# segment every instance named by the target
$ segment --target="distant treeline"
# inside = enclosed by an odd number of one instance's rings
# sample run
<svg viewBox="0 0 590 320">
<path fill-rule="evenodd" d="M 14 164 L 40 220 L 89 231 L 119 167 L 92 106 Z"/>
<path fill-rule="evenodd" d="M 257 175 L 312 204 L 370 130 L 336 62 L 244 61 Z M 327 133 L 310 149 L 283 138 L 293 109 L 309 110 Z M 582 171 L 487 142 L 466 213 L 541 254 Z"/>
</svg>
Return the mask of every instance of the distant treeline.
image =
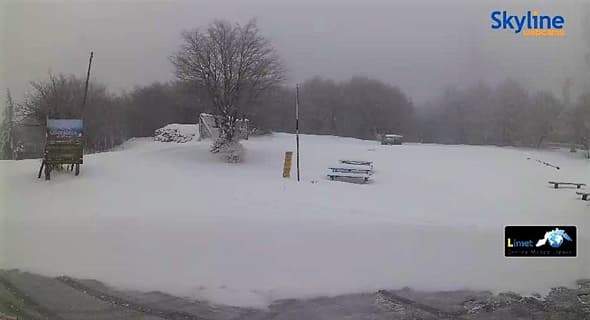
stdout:
<svg viewBox="0 0 590 320">
<path fill-rule="evenodd" d="M 590 133 L 590 93 L 584 94 L 573 104 L 567 96 L 558 98 L 548 91 L 529 92 L 519 83 L 512 80 L 506 80 L 494 87 L 481 82 L 464 89 L 449 89 L 420 109 L 419 122 L 420 141 L 429 142 L 459 144 L 474 144 L 539 147 L 545 142 L 549 141 L 584 145 L 587 150 Z"/>
<path fill-rule="evenodd" d="M 518 82 L 507 80 L 494 87 L 480 83 L 465 89 L 449 89 L 426 105 L 418 107 L 397 87 L 367 77 L 355 77 L 341 82 L 315 77 L 303 82 L 300 88 L 300 127 L 302 133 L 335 135 L 374 140 L 380 133 L 395 133 L 404 135 L 406 140 L 438 143 L 537 146 L 547 140 L 588 145 L 590 134 L 590 93 L 583 95 L 573 106 L 549 92 L 529 92 Z M 46 117 L 57 118 L 84 118 L 86 151 L 91 152 L 108 150 L 132 137 L 152 136 L 155 130 L 169 123 L 196 123 L 199 113 L 213 110 L 205 91 L 189 83 L 181 82 L 156 83 L 116 95 L 109 92 L 104 85 L 91 81 L 86 108 L 81 110 L 84 81 L 74 76 L 52 75 L 46 81 L 32 82 L 31 91 L 20 101 L 8 100 L 14 124 L 35 122 L 44 126 Z M 295 92 L 293 87 L 280 86 L 268 92 L 249 105 L 240 106 L 251 122 L 260 131 L 294 132 Z M 8 114 L 3 121 L 2 129 L 6 127 Z"/>
<path fill-rule="evenodd" d="M 416 123 L 414 106 L 410 100 L 399 88 L 384 83 L 380 81 L 363 77 L 354 77 L 346 81 L 338 82 L 317 77 L 302 83 L 300 87 L 300 105 L 299 112 L 301 132 L 312 134 L 325 134 L 366 139 L 375 139 L 377 134 L 392 132 L 415 135 L 416 129 Z M 282 87 L 264 98 L 249 112 L 255 124 L 276 131 L 294 132 L 295 121 L 295 89 Z"/>
<path fill-rule="evenodd" d="M 175 122 L 183 122 L 194 123 L 197 118 L 197 113 L 204 110 L 199 97 L 193 90 L 188 90 L 179 83 L 157 83 L 144 87 L 138 87 L 128 92 L 116 95 L 108 92 L 103 84 L 91 82 L 89 86 L 87 102 L 83 111 L 82 104 L 84 88 L 84 81 L 74 76 L 56 75 L 50 75 L 48 80 L 31 83 L 31 88 L 21 102 L 11 102 L 13 99 L 7 99 L 7 104 L 12 103 L 13 115 L 13 128 L 24 124 L 24 129 L 36 130 L 34 125 L 45 126 L 46 118 L 82 118 L 84 122 L 84 135 L 86 152 L 96 152 L 108 150 L 132 137 L 140 137 L 153 135 L 154 130 L 168 123 Z M 20 137 L 13 137 L 18 145 Z M 11 117 L 7 114 L 4 118 Z"/>
</svg>

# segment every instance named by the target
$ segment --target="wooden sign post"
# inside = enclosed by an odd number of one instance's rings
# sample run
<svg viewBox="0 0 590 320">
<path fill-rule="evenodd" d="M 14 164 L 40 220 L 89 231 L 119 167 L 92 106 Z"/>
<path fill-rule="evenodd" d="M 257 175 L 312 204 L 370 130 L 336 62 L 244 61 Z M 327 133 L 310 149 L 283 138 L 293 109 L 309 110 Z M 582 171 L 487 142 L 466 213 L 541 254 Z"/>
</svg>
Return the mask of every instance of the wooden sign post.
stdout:
<svg viewBox="0 0 590 320">
<path fill-rule="evenodd" d="M 284 165 L 283 172 L 283 177 L 286 178 L 290 178 L 291 167 L 292 165 L 292 160 L 293 152 L 289 151 L 285 153 Z"/>
<path fill-rule="evenodd" d="M 296 153 L 297 177 L 297 181 L 300 181 L 300 158 L 299 137 L 299 84 L 297 84 L 296 87 L 296 112 L 295 110 L 296 116 Z"/>
</svg>

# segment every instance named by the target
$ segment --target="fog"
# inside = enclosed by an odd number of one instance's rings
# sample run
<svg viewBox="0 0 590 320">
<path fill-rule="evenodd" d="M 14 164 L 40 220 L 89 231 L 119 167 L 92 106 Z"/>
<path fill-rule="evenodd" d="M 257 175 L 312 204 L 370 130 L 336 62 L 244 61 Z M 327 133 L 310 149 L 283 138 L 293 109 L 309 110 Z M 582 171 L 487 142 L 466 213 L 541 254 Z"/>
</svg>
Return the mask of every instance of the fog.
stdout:
<svg viewBox="0 0 590 320">
<path fill-rule="evenodd" d="M 48 72 L 84 75 L 89 51 L 95 51 L 93 79 L 105 83 L 110 90 L 117 92 L 156 81 L 166 81 L 174 79 L 172 66 L 167 58 L 179 47 L 181 31 L 206 25 L 218 18 L 243 23 L 255 17 L 263 33 L 273 41 L 288 69 L 288 84 L 295 84 L 316 75 L 340 80 L 355 75 L 370 76 L 398 86 L 416 102 L 426 101 L 448 86 L 460 86 L 482 80 L 494 83 L 509 77 L 521 82 L 528 88 L 553 90 L 558 95 L 565 78 L 572 77 L 574 95 L 588 86 L 588 66 L 583 58 L 590 50 L 583 24 L 588 8 L 581 1 L 538 1 L 533 7 L 522 2 L 508 1 L 502 3 L 486 1 L 475 4 L 470 1 L 387 1 L 285 0 L 224 1 L 201 0 L 197 1 L 132 1 L 4 2 L 0 8 L 0 88 L 10 88 L 16 98 L 21 98 L 31 80 L 46 79 Z M 518 14 L 534 8 L 545 14 L 565 16 L 567 37 L 561 38 L 526 38 L 507 31 L 491 30 L 489 14 L 493 10 L 508 10 Z"/>
<path fill-rule="evenodd" d="M 336 0 L 195 0 L 0 1 L 0 268 L 99 280 L 124 289 L 154 290 L 221 304 L 266 307 L 277 299 L 347 294 L 408 287 L 427 290 L 470 289 L 542 294 L 559 286 L 573 286 L 577 279 L 590 279 L 590 256 L 580 249 L 578 259 L 507 259 L 503 253 L 503 228 L 510 225 L 577 225 L 580 238 L 566 239 L 584 250 L 590 244 L 585 186 L 590 175 L 590 1 L 534 1 Z M 523 16 L 528 10 L 565 18 L 566 37 L 526 37 L 509 30 L 492 30 L 490 15 L 495 10 Z M 567 299 L 582 309 L 582 297 L 561 289 L 550 296 L 565 310 Z M 466 310 L 501 311 L 492 299 L 485 307 L 471 300 L 462 302 Z M 181 134 L 171 128 L 186 128 L 182 143 L 166 143 L 160 139 L 163 126 L 167 135 Z M 83 126 L 52 126 L 52 119 L 83 120 Z M 552 312 L 548 300 L 520 300 Z M 182 38 L 183 31 L 209 26 L 214 30 L 205 35 L 195 32 Z M 85 78 L 90 51 L 94 52 L 90 87 Z M 512 294 L 501 298 L 522 314 L 529 309 L 518 309 Z M 295 167 L 282 155 L 295 150 Z M 0 274 L 0 291 L 13 294 Z M 283 63 L 287 70 L 285 86 L 276 86 L 283 78 Z M 388 146 L 390 134 L 397 134 L 395 146 Z M 217 18 L 243 25 L 213 23 Z M 390 307 L 407 312 L 394 299 Z M 544 253 L 565 252 L 558 246 Z M 349 159 L 369 161 L 360 166 Z"/>
</svg>

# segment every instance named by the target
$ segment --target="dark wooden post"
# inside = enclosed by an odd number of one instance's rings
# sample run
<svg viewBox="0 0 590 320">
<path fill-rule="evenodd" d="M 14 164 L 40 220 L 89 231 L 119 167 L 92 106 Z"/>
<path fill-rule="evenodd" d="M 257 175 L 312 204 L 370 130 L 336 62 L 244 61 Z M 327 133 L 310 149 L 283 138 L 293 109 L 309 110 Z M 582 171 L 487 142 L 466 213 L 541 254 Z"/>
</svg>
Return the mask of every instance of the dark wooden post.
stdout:
<svg viewBox="0 0 590 320">
<path fill-rule="evenodd" d="M 297 176 L 297 181 L 300 181 L 300 159 L 299 138 L 299 86 L 297 83 L 296 88 L 296 156 Z"/>
</svg>

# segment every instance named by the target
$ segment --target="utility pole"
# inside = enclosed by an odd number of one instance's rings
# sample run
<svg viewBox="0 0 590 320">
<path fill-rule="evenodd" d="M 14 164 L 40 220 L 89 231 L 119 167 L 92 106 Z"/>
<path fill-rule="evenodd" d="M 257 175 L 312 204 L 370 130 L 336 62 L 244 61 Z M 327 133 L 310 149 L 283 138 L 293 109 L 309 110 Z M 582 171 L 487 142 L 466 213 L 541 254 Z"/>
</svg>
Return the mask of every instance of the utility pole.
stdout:
<svg viewBox="0 0 590 320">
<path fill-rule="evenodd" d="M 92 61 L 93 57 L 93 52 L 91 52 L 90 55 L 88 67 L 86 80 L 85 85 L 85 89 L 83 98 L 82 109 L 81 107 L 82 113 L 85 108 L 87 97 L 87 96 L 89 81 L 90 74 Z"/>
<path fill-rule="evenodd" d="M 296 101 L 295 106 L 296 128 L 296 156 L 297 176 L 297 180 L 299 183 L 300 179 L 300 161 L 299 140 L 299 84 L 296 84 Z"/>
</svg>

